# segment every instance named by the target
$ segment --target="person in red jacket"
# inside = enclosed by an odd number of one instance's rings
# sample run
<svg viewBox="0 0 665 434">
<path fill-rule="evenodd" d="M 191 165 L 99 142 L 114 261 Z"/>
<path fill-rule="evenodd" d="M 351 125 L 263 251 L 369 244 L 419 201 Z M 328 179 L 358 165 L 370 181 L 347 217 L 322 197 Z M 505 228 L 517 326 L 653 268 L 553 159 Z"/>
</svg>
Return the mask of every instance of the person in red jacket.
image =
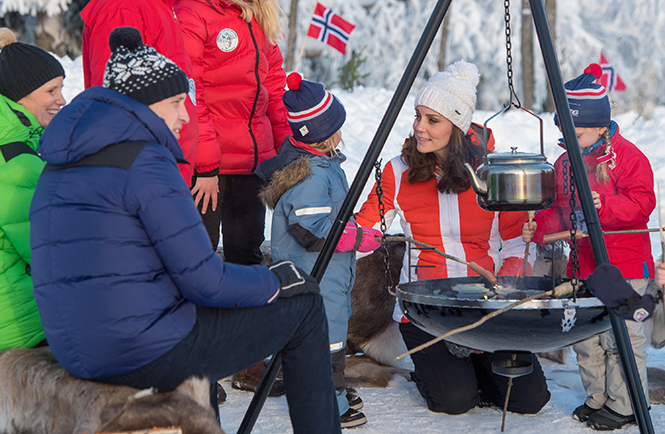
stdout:
<svg viewBox="0 0 665 434">
<path fill-rule="evenodd" d="M 487 270 L 506 276 L 516 276 L 522 274 L 525 245 L 520 238 L 521 227 L 528 217 L 526 212 L 490 212 L 480 208 L 463 163 L 480 166 L 483 154 L 474 130 L 483 128 L 471 123 L 476 101 L 476 88 L 480 76 L 475 65 L 459 60 L 445 71 L 436 73 L 419 92 L 416 98 L 413 136 L 407 140 L 400 156 L 393 158 L 383 170 L 382 183 L 386 225 L 390 227 L 393 219 L 398 215 L 405 235 L 435 247 L 444 252 L 469 262 L 475 262 Z M 493 361 L 510 358 L 505 354 L 480 353 L 443 341 L 411 355 L 415 370 L 413 377 L 430 411 L 461 414 L 484 402 L 503 407 L 508 380 L 493 373 L 491 367 Z M 431 250 L 424 249 L 405 256 L 399 282 L 473 276 L 477 274 L 465 265 L 446 259 Z M 517 359 L 531 362 L 534 368 L 533 373 L 514 380 L 515 384 L 507 409 L 519 413 L 537 413 L 548 401 L 550 397 L 542 369 L 534 354 L 519 354 Z M 393 318 L 400 322 L 400 331 L 407 347 L 411 349 L 432 339 L 432 335 L 409 323 L 397 306 Z M 363 227 L 380 228 L 379 198 L 373 190 L 357 215 L 356 222 Z M 535 249 L 532 245 L 529 257 L 535 259 Z"/>
<path fill-rule="evenodd" d="M 262 261 L 260 246 L 264 240 L 265 208 L 257 196 L 264 183 L 254 173 L 259 163 L 275 156 L 280 145 L 291 133 L 282 97 L 286 83 L 286 74 L 282 67 L 283 59 L 275 40 L 282 34 L 279 19 L 282 13 L 276 0 L 177 0 L 174 8 L 183 31 L 186 50 L 192 61 L 196 88 L 200 137 L 197 158 L 197 184 L 203 187 L 193 190 L 214 249 L 218 247 L 221 221 L 225 261 L 242 264 L 256 264 Z"/>
<path fill-rule="evenodd" d="M 185 51 L 184 45 L 179 24 L 175 18 L 172 4 L 174 0 L 146 0 L 136 1 L 114 0 L 91 0 L 80 14 L 84 21 L 82 53 L 85 89 L 103 84 L 105 66 L 111 54 L 108 45 L 109 35 L 117 27 L 134 27 L 140 31 L 146 44 L 154 47 L 157 51 L 177 64 L 188 75 L 190 90 L 186 103 L 189 119 L 197 119 L 196 103 L 191 62 Z M 179 162 L 179 170 L 187 185 L 191 186 L 195 168 L 198 137 L 198 126 L 195 121 L 183 126 L 179 141 L 186 161 Z"/>
<path fill-rule="evenodd" d="M 565 84 L 568 100 L 601 228 L 605 231 L 639 229 L 647 229 L 649 217 L 656 204 L 653 173 L 647 157 L 632 143 L 620 135 L 618 126 L 610 117 L 609 99 L 604 87 L 595 82 L 603 73 L 599 64 L 591 64 L 581 75 Z M 574 410 L 572 417 L 597 430 L 610 430 L 619 428 L 635 420 L 614 336 L 611 330 L 573 346 L 587 395 L 585 403 Z M 648 233 L 605 235 L 605 242 L 610 263 L 618 268 L 639 295 L 644 295 L 648 281 L 654 274 L 654 265 Z M 571 206 L 570 201 L 571 169 L 568 154 L 564 152 L 555 163 L 557 177 L 555 202 L 552 207 L 538 212 L 534 220 L 524 225 L 522 239 L 542 244 L 544 234 L 570 230 Z M 627 328 L 647 401 L 646 354 L 647 340 L 644 322 L 626 321 Z M 577 243 L 579 254 L 579 277 L 588 278 L 596 266 L 589 238 L 580 238 Z M 586 226 L 578 198 L 573 215 L 577 216 L 577 229 L 586 232 Z M 572 254 L 569 262 L 568 275 L 572 276 Z M 553 122 L 558 126 L 559 120 L 556 114 Z"/>
</svg>

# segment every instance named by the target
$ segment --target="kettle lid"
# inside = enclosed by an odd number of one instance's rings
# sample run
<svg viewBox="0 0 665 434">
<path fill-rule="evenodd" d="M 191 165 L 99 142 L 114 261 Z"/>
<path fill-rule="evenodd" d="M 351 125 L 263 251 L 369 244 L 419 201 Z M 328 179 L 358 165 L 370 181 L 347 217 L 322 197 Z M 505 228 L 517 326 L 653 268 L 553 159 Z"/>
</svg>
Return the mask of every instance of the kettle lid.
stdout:
<svg viewBox="0 0 665 434">
<path fill-rule="evenodd" d="M 491 153 L 487 155 L 488 160 L 490 164 L 537 164 L 547 162 L 547 158 L 544 154 L 534 153 L 517 152 L 517 147 L 511 147 L 511 153 Z"/>
</svg>

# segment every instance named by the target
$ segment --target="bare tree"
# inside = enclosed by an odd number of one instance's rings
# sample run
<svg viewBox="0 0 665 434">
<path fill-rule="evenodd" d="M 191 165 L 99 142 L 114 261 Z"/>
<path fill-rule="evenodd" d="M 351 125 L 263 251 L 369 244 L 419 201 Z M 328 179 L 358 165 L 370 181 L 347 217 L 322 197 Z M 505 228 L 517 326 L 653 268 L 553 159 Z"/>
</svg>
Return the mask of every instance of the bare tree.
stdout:
<svg viewBox="0 0 665 434">
<path fill-rule="evenodd" d="M 556 0 L 545 0 L 545 4 L 546 14 L 555 49 L 556 50 L 557 43 L 556 32 Z M 547 95 L 547 99 L 545 103 L 544 111 L 549 112 L 555 112 L 555 105 L 550 85 L 549 84 L 549 80 L 548 78 Z"/>
<path fill-rule="evenodd" d="M 294 66 L 294 61 L 295 49 L 297 33 L 297 20 L 298 0 L 291 0 L 291 3 L 289 15 L 288 36 L 287 43 L 287 53 L 285 61 L 285 71 L 292 71 Z"/>
<path fill-rule="evenodd" d="M 450 14 L 451 12 L 449 8 L 445 16 L 444 20 L 442 24 L 442 35 L 440 45 L 440 49 L 438 63 L 438 71 L 444 71 L 447 65 L 445 60 L 446 52 L 446 48 L 448 36 L 449 20 Z"/>
<path fill-rule="evenodd" d="M 522 0 L 522 14 L 521 37 L 521 43 L 523 98 L 522 102 L 524 107 L 530 110 L 533 108 L 535 102 L 534 89 L 534 67 L 533 44 L 533 27 L 529 0 Z"/>
</svg>

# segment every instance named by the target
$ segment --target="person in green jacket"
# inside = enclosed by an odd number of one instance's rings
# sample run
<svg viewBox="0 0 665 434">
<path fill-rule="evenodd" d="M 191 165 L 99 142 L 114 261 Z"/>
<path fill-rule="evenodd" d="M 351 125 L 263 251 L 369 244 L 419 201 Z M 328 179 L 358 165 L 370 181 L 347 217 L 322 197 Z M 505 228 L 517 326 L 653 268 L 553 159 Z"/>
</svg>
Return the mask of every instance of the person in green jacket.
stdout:
<svg viewBox="0 0 665 434">
<path fill-rule="evenodd" d="M 18 42 L 12 31 L 6 28 L 0 28 L 0 350 L 18 347 L 33 347 L 45 344 L 43 331 L 33 294 L 33 285 L 30 271 L 31 255 L 29 239 L 29 209 L 38 179 L 45 164 L 37 153 L 39 137 L 44 129 L 65 103 L 61 91 L 65 74 L 63 67 L 57 59 L 39 47 Z"/>
</svg>

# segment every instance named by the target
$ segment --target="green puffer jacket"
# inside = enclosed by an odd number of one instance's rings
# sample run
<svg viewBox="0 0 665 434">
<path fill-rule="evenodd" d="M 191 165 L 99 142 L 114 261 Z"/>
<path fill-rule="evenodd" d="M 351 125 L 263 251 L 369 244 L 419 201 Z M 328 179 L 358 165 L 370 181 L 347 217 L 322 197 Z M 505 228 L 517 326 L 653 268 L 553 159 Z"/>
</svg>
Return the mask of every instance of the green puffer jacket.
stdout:
<svg viewBox="0 0 665 434">
<path fill-rule="evenodd" d="M 0 350 L 17 347 L 34 347 L 45 338 L 35 301 L 32 294 L 33 286 L 30 271 L 31 255 L 29 233 L 29 209 L 38 179 L 45 164 L 37 154 L 38 140 L 43 130 L 33 115 L 20 105 L 0 95 Z"/>
</svg>

